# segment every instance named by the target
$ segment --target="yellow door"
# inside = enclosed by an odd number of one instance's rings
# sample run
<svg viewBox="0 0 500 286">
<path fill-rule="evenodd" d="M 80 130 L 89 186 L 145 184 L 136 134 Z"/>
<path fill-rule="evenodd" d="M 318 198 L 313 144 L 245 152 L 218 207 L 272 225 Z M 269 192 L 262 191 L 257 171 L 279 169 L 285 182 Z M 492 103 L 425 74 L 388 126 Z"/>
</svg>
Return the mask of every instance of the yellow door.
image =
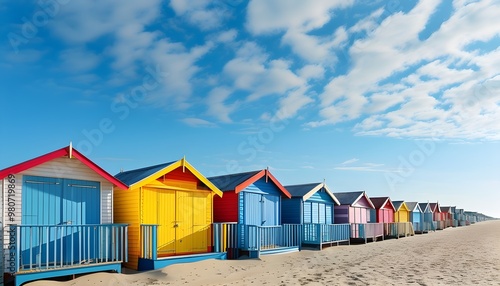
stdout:
<svg viewBox="0 0 500 286">
<path fill-rule="evenodd" d="M 157 198 L 156 202 L 157 206 L 157 224 L 159 225 L 158 230 L 158 254 L 161 255 L 175 254 L 176 250 L 175 240 L 176 236 L 176 220 L 175 216 L 176 212 L 176 208 L 175 201 L 176 195 L 175 191 L 169 190 L 157 190 Z"/>
<path fill-rule="evenodd" d="M 193 194 L 193 207 L 194 211 L 193 230 L 193 236 L 194 240 L 193 247 L 193 252 L 203 252 L 207 251 L 207 249 L 211 242 L 210 238 L 211 230 L 210 228 L 211 224 L 211 192 L 198 192 Z"/>
<path fill-rule="evenodd" d="M 187 253 L 192 252 L 192 245 L 193 239 L 192 235 L 193 229 L 193 203 L 192 192 L 182 191 L 177 191 L 176 194 L 177 211 L 176 212 L 176 253 Z"/>
<path fill-rule="evenodd" d="M 212 196 L 211 192 L 168 190 L 156 188 L 143 188 L 143 224 L 158 224 L 158 254 L 161 256 L 187 253 L 206 252 L 210 244 L 212 212 Z"/>
</svg>

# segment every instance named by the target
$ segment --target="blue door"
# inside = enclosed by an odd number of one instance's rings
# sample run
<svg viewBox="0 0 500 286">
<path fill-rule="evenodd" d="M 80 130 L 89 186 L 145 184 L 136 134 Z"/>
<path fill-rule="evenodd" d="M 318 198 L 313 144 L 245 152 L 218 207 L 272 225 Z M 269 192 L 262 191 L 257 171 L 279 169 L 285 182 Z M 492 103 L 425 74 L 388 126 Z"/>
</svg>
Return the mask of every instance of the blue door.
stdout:
<svg viewBox="0 0 500 286">
<path fill-rule="evenodd" d="M 100 182 L 32 176 L 23 176 L 22 203 L 22 225 L 50 226 L 100 224 Z M 95 242 L 91 239 L 95 234 L 93 229 L 73 227 L 64 228 L 44 227 L 37 228 L 25 228 L 21 238 L 22 264 L 26 265 L 35 263 L 40 265 L 55 263 L 81 262 L 82 252 L 88 253 L 86 258 L 92 258 L 93 254 L 88 255 L 95 247 Z"/>
</svg>

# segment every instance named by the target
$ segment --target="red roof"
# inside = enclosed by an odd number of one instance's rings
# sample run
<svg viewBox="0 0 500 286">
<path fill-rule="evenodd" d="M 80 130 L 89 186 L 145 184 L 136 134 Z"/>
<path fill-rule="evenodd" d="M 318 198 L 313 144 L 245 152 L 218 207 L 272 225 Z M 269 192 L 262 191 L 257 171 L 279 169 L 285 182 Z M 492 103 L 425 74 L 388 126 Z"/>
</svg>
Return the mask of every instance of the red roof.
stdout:
<svg viewBox="0 0 500 286">
<path fill-rule="evenodd" d="M 65 147 L 46 154 L 26 161 L 10 167 L 0 170 L 0 179 L 4 179 L 6 177 L 10 174 L 16 174 L 52 160 L 62 157 L 69 157 L 71 152 L 71 157 L 77 159 L 98 174 L 116 186 L 123 189 L 129 189 L 126 185 L 104 170 L 75 149 L 70 146 Z"/>
<path fill-rule="evenodd" d="M 291 198 L 291 195 L 286 188 L 266 169 L 260 171 L 235 187 L 235 193 L 239 193 L 242 189 L 243 190 L 250 185 L 263 177 L 265 177 L 273 182 L 276 186 L 283 194 L 289 198 Z"/>
</svg>

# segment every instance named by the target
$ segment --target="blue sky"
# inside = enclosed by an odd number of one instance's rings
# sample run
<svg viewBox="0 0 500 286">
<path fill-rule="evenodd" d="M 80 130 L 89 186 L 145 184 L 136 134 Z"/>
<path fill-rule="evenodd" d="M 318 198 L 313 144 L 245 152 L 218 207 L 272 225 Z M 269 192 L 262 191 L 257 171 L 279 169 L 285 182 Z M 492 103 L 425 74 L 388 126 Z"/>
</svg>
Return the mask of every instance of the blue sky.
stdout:
<svg viewBox="0 0 500 286">
<path fill-rule="evenodd" d="M 365 190 L 369 196 L 390 196 L 393 200 L 434 201 L 500 217 L 500 143 L 500 28 L 498 24 L 499 1 L 304 1 L 294 0 L 266 1 L 221 0 L 217 1 L 100 1 L 46 0 L 42 1 L 5 1 L 0 4 L 1 29 L 3 37 L 0 47 L 1 103 L 0 121 L 3 126 L 0 159 L 0 169 L 65 146 L 70 142 L 92 160 L 111 173 L 179 159 L 183 156 L 206 176 L 269 168 L 284 185 L 325 181 L 335 191 Z"/>
</svg>

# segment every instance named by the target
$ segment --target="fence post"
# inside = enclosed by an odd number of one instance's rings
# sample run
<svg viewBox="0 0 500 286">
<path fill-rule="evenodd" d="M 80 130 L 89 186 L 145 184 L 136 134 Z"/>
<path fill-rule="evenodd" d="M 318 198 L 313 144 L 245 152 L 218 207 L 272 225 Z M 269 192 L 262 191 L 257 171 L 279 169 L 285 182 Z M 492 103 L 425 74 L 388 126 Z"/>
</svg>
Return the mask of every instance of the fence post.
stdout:
<svg viewBox="0 0 500 286">
<path fill-rule="evenodd" d="M 151 240 L 152 244 L 151 246 L 152 258 L 153 260 L 157 260 L 157 225 L 153 225 L 152 228 L 152 235 Z"/>
</svg>

